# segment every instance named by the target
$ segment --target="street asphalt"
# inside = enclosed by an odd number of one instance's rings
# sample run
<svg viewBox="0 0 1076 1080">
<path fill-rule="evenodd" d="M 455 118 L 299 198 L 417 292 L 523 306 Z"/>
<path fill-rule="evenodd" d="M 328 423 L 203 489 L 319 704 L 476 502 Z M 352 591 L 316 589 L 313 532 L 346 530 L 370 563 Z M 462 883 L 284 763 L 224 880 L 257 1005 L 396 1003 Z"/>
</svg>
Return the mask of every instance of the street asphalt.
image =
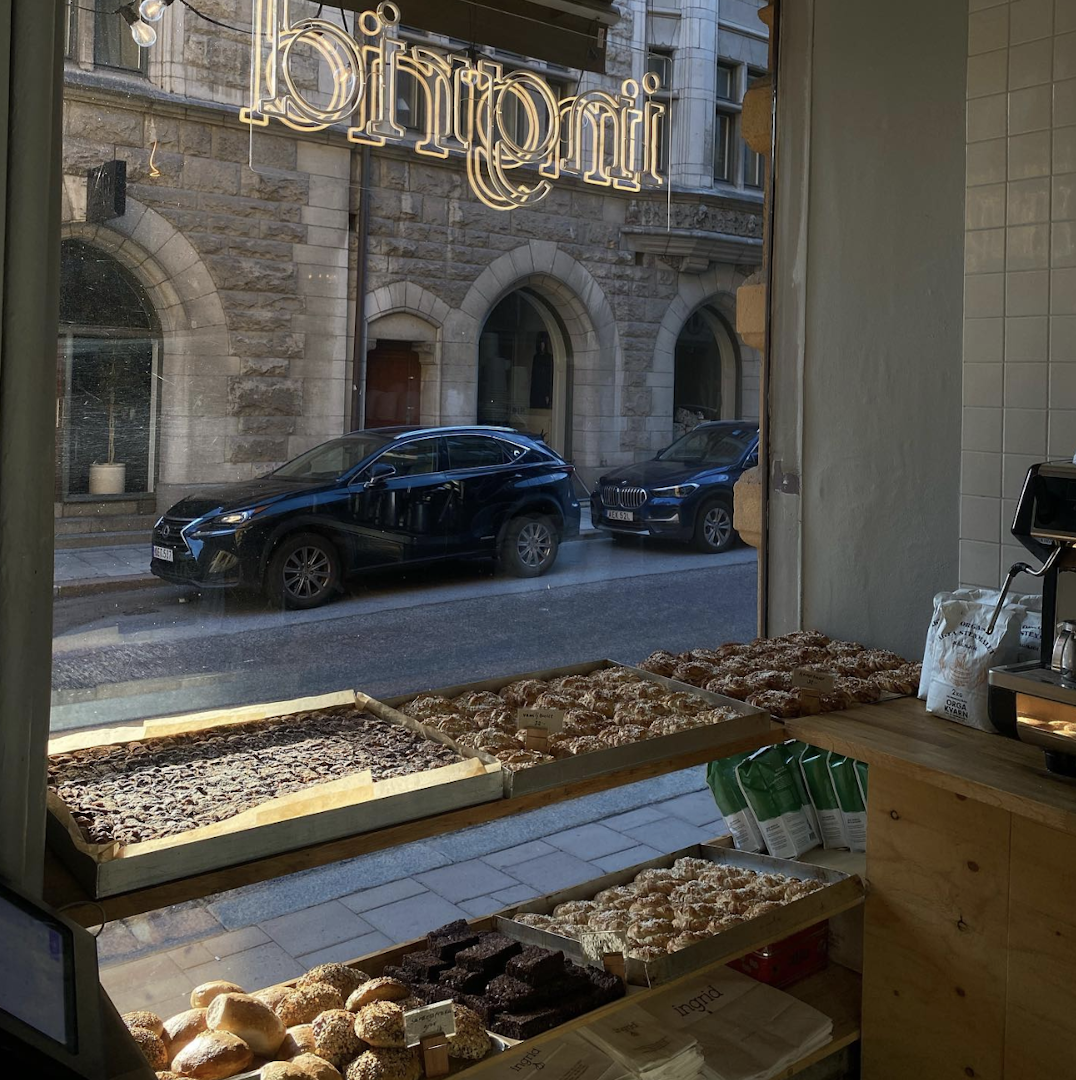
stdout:
<svg viewBox="0 0 1076 1080">
<path fill-rule="evenodd" d="M 402 575 L 381 574 L 356 580 L 345 597 L 312 612 L 271 612 L 259 598 L 207 592 L 202 595 L 169 586 L 56 601 L 53 683 L 53 731 L 61 731 L 144 717 L 356 688 L 380 697 L 604 658 L 635 663 L 657 648 L 679 650 L 754 637 L 756 621 L 756 566 L 754 550 L 742 547 L 710 557 L 680 547 L 653 543 L 620 545 L 604 539 L 563 546 L 555 569 L 540 579 L 520 580 L 495 573 L 488 564 L 450 564 Z"/>
</svg>

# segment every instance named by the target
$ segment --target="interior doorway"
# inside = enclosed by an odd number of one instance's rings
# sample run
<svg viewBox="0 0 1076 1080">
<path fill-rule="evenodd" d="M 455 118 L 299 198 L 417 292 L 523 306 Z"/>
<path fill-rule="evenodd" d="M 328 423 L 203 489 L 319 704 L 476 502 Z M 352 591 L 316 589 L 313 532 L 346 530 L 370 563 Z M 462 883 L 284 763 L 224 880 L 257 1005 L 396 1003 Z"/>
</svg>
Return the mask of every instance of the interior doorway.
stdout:
<svg viewBox="0 0 1076 1080">
<path fill-rule="evenodd" d="M 365 428 L 373 428 L 420 424 L 421 394 L 421 364 L 418 354 L 409 342 L 379 339 L 375 348 L 367 354 L 365 409 Z"/>
<path fill-rule="evenodd" d="M 733 336 L 722 318 L 705 305 L 693 313 L 683 326 L 676 345 L 674 376 L 674 436 L 679 437 L 705 421 L 739 418 L 740 404 L 739 380 L 740 358 Z"/>
</svg>

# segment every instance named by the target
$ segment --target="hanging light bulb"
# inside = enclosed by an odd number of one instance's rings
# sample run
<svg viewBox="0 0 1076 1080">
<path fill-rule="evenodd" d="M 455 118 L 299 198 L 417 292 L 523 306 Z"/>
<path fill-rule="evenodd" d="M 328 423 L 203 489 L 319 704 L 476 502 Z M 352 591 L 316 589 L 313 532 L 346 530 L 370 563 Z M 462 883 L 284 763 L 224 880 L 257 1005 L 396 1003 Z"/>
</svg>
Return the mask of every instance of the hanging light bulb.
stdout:
<svg viewBox="0 0 1076 1080">
<path fill-rule="evenodd" d="M 139 12 L 142 19 L 148 23 L 156 22 L 162 19 L 166 10 L 173 2 L 173 0 L 142 0 L 139 8 Z"/>
<path fill-rule="evenodd" d="M 154 28 L 141 20 L 132 2 L 119 9 L 119 13 L 129 25 L 133 39 L 138 46 L 145 49 L 155 44 L 157 40 L 157 34 Z"/>
</svg>

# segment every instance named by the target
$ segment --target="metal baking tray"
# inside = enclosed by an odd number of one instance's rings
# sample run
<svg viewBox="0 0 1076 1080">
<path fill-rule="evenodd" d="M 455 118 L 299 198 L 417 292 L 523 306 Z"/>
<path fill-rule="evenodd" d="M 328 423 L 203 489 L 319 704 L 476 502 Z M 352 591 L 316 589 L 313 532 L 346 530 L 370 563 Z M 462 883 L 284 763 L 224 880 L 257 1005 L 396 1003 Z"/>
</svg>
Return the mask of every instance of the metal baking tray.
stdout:
<svg viewBox="0 0 1076 1080">
<path fill-rule="evenodd" d="M 572 900 L 589 900 L 605 889 L 631 882 L 640 871 L 653 868 L 669 868 L 680 858 L 691 857 L 729 866 L 823 882 L 824 888 L 755 918 L 738 923 L 708 940 L 649 962 L 628 956 L 625 967 L 628 984 L 651 987 L 684 976 L 704 967 L 732 959 L 855 906 L 863 899 L 863 887 L 858 877 L 827 868 L 717 846 L 695 845 L 570 888 L 519 904 L 498 913 L 494 920 L 499 931 L 522 942 L 564 952 L 565 956 L 581 964 L 587 961 L 577 940 L 516 923 L 511 916 L 529 911 L 548 915 L 557 905 Z"/>
<path fill-rule="evenodd" d="M 685 754 L 711 752 L 715 758 L 723 756 L 727 745 L 756 737 L 763 739 L 775 728 L 769 713 L 757 707 L 633 667 L 606 659 L 564 667 L 500 677 L 438 689 L 419 691 L 381 701 L 366 699 L 364 706 L 376 714 L 393 719 L 405 717 L 413 724 L 421 722 L 407 716 L 405 707 L 414 697 L 429 693 L 452 699 L 472 690 L 498 692 L 509 684 L 527 679 L 549 680 L 567 675 L 586 675 L 605 668 L 622 667 L 643 679 L 660 684 L 673 692 L 686 692 L 702 698 L 713 705 L 728 708 L 736 714 L 732 719 L 720 723 L 626 745 L 582 754 L 516 771 L 504 769 L 502 773 L 506 797 L 523 796 L 642 765 L 663 762 Z M 421 725 L 429 732 L 438 730 Z M 482 755 L 490 761 L 497 759 Z"/>
<path fill-rule="evenodd" d="M 504 795 L 500 763 L 400 714 L 382 717 L 456 751 L 463 759 L 477 760 L 482 766 L 462 771 L 458 763 L 374 784 L 368 797 L 341 795 L 316 805 L 322 785 L 312 785 L 282 798 L 295 804 L 261 823 L 252 821 L 247 810 L 232 828 L 228 820 L 209 830 L 188 831 L 157 840 L 131 844 L 86 842 L 69 809 L 54 791 L 49 791 L 48 844 L 93 899 L 100 899 L 218 869 L 501 799 Z M 349 691 L 290 701 L 260 704 L 79 732 L 50 741 L 50 754 L 138 741 L 169 735 L 204 732 L 316 709 L 365 708 L 362 695 Z"/>
</svg>

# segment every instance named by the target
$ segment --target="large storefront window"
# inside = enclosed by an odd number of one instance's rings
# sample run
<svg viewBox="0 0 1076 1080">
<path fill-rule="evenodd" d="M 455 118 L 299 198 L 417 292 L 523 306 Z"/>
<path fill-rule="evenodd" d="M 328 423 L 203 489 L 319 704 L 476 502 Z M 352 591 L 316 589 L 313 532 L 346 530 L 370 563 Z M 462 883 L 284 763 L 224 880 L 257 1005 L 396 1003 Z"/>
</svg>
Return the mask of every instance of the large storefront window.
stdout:
<svg viewBox="0 0 1076 1080">
<path fill-rule="evenodd" d="M 515 292 L 499 303 L 486 322 L 479 344 L 478 397 L 478 423 L 512 427 L 539 435 L 555 448 L 564 452 L 566 433 L 566 389 L 569 360 L 565 343 L 555 314 L 541 297 L 524 288 Z"/>
</svg>

